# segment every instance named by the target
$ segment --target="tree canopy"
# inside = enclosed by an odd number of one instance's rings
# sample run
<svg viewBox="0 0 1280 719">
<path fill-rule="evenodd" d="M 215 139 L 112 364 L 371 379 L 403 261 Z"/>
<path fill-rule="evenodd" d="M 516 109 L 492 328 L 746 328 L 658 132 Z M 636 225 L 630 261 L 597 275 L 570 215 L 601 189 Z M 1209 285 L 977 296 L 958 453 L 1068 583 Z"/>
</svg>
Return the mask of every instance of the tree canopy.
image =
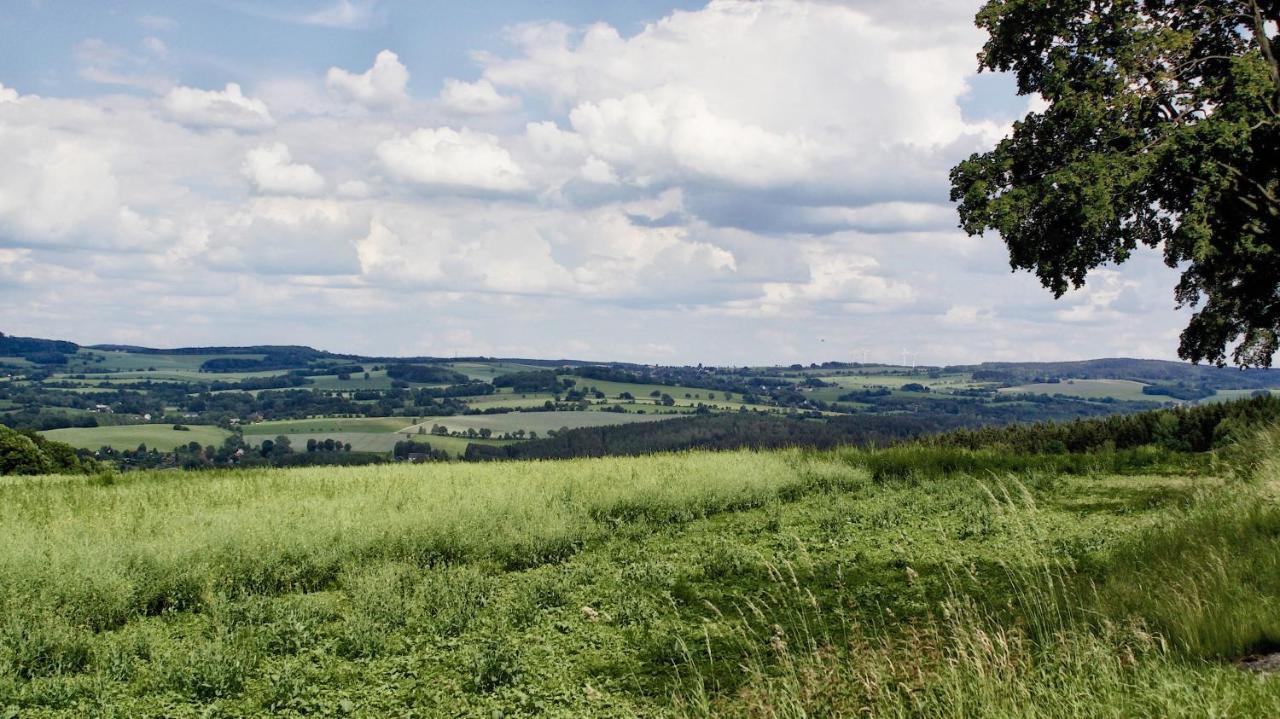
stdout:
<svg viewBox="0 0 1280 719">
<path fill-rule="evenodd" d="M 1228 358 L 1242 366 L 1270 366 L 1280 328 L 1280 63 L 1277 58 L 1280 0 L 989 0 L 976 19 L 990 37 L 979 56 L 980 69 L 1014 73 L 1020 94 L 1040 94 L 1046 108 L 1028 113 L 990 152 L 973 155 L 951 170 L 952 199 L 958 203 L 961 227 L 971 235 L 996 230 L 1008 246 L 1012 269 L 1032 271 L 1056 297 L 1084 284 L 1087 273 L 1100 265 L 1125 262 L 1139 246 L 1162 248 L 1165 262 L 1183 272 L 1174 294 L 1178 304 L 1195 310 L 1177 350 L 1184 359 L 1225 364 Z"/>
</svg>

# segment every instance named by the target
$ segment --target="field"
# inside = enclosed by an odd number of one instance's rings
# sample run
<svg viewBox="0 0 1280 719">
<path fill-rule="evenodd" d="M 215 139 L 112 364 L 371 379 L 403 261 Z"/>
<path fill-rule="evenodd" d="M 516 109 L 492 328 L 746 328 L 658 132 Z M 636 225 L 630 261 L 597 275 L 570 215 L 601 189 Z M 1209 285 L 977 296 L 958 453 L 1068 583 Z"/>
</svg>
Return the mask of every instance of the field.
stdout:
<svg viewBox="0 0 1280 719">
<path fill-rule="evenodd" d="M 294 451 L 299 452 L 304 450 L 309 439 L 320 441 L 331 439 L 351 446 L 351 451 L 364 452 L 389 453 L 393 451 L 396 442 L 408 439 L 427 443 L 432 449 L 445 451 L 453 458 L 461 457 L 470 443 L 491 444 L 505 444 L 500 440 L 488 440 L 476 438 L 423 435 L 413 433 L 334 432 L 292 433 L 284 435 L 288 438 Z M 245 437 L 252 446 L 259 446 L 264 439 L 274 439 L 274 436 L 257 435 Z"/>
<path fill-rule="evenodd" d="M 1127 380 L 1113 379 L 1074 379 L 1055 383 L 1036 383 L 1004 388 L 999 391 L 1005 393 L 1056 394 L 1091 399 L 1110 397 L 1129 400 L 1158 402 L 1164 399 L 1141 393 L 1144 383 Z"/>
<path fill-rule="evenodd" d="M 317 433 L 386 433 L 403 429 L 414 423 L 413 418 L 399 417 L 360 417 L 358 418 L 321 418 L 258 422 L 244 425 L 241 430 L 246 436 L 259 435 L 271 437 L 282 434 Z"/>
<path fill-rule="evenodd" d="M 474 380 L 489 381 L 498 376 L 520 372 L 533 371 L 543 369 L 542 367 L 517 363 L 492 361 L 494 362 L 459 362 L 447 363 L 445 366 L 469 377 Z"/>
<path fill-rule="evenodd" d="M 1237 400 L 1249 397 L 1260 391 L 1255 389 L 1226 389 L 1222 390 L 1217 390 L 1215 394 L 1201 401 L 1202 402 L 1221 402 Z M 1261 391 L 1276 395 L 1280 395 L 1280 388 L 1273 388 Z"/>
<path fill-rule="evenodd" d="M 469 429 L 489 429 L 496 434 L 500 434 L 522 430 L 543 435 L 549 430 L 557 431 L 563 428 L 593 427 L 670 419 L 682 415 L 649 413 L 642 415 L 638 414 L 588 411 L 559 411 L 555 412 L 517 412 L 488 415 L 464 415 L 444 417 L 425 417 L 420 425 L 429 431 L 433 425 L 442 425 L 450 431 L 465 432 Z M 418 431 L 413 426 L 410 431 Z"/>
<path fill-rule="evenodd" d="M 174 430 L 172 425 L 141 424 L 133 425 L 105 426 L 88 428 L 73 428 L 50 430 L 42 433 L 50 439 L 64 442 L 74 447 L 95 450 L 107 445 L 116 449 L 134 449 L 140 444 L 162 451 L 172 451 L 175 447 L 188 444 L 193 441 L 198 442 L 201 446 L 220 445 L 230 433 L 220 428 L 204 425 L 189 425 L 189 431 Z"/>
<path fill-rule="evenodd" d="M 648 716 L 812 717 L 817 716 L 1276 716 L 1280 711 L 1280 681 L 1246 672 L 1233 663 L 1280 637 L 1276 602 L 1280 592 L 1280 475 L 1274 434 L 1237 456 L 1259 458 L 1249 479 L 1228 478 L 1224 463 L 1152 449 L 1093 455 L 1000 455 L 987 451 L 924 449 L 704 453 L 494 465 L 431 465 L 193 473 L 135 473 L 107 479 L 53 477 L 0 480 L 0 705 L 21 716 Z"/>
<path fill-rule="evenodd" d="M 496 435 L 521 430 L 545 435 L 548 430 L 558 430 L 566 426 L 571 428 L 612 425 L 667 419 L 680 415 L 668 414 L 627 414 L 584 411 L 538 412 L 440 417 L 423 417 L 421 424 L 415 424 L 416 417 L 324 418 L 262 422 L 245 425 L 242 430 L 247 442 L 255 446 L 263 440 L 282 435 L 288 437 L 295 451 L 304 447 L 309 439 L 323 440 L 328 439 L 351 444 L 352 451 L 391 452 L 396 442 L 406 439 L 427 443 L 456 457 L 462 455 L 468 443 L 475 441 L 487 444 L 500 444 L 498 440 L 485 441 L 460 437 L 444 437 L 419 433 L 419 429 L 428 434 L 433 425 L 440 424 L 452 431 L 463 432 L 488 428 Z"/>
<path fill-rule="evenodd" d="M 69 369 L 76 371 L 99 372 L 147 371 L 153 368 L 157 371 L 188 371 L 194 374 L 204 362 L 211 359 L 232 356 L 223 354 L 173 354 L 137 353 L 83 349 L 69 357 Z M 234 356 L 241 358 L 261 359 L 263 355 L 246 354 Z"/>
</svg>

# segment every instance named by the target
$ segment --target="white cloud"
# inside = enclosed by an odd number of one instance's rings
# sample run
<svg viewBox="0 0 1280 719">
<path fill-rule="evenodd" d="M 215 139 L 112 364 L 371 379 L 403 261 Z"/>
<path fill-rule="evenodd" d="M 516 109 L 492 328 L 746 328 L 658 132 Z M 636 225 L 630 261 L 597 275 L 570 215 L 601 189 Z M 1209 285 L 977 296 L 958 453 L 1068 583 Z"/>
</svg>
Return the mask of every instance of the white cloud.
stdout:
<svg viewBox="0 0 1280 719">
<path fill-rule="evenodd" d="M 275 144 L 256 148 L 246 154 L 242 172 L 260 192 L 272 194 L 312 195 L 322 192 L 325 184 L 323 177 L 309 164 L 293 163 L 288 147 L 282 143 Z"/>
<path fill-rule="evenodd" d="M 149 52 L 158 57 L 162 58 L 167 56 L 169 52 L 167 45 L 159 38 L 152 36 L 147 36 L 142 42 L 144 48 Z"/>
<path fill-rule="evenodd" d="M 518 99 L 501 95 L 486 78 L 470 83 L 451 78 L 445 80 L 439 98 L 442 104 L 451 111 L 468 114 L 485 114 L 501 112 L 512 109 L 518 105 Z"/>
<path fill-rule="evenodd" d="M 616 173 L 608 163 L 593 155 L 587 158 L 581 169 L 581 176 L 587 181 L 599 184 L 615 185 L 619 183 L 619 179 Z"/>
<path fill-rule="evenodd" d="M 766 0 L 750 3 L 716 0 L 700 11 L 672 13 L 629 38 L 599 23 L 580 31 L 552 22 L 514 27 L 509 37 L 518 50 L 514 57 L 483 56 L 484 77 L 498 89 L 545 97 L 568 112 L 572 129 L 595 156 L 608 163 L 623 183 L 641 187 L 693 182 L 756 190 L 794 188 L 806 196 L 838 199 L 852 207 L 871 201 L 913 199 L 893 196 L 903 191 L 945 192 L 939 180 L 960 152 L 951 146 L 991 129 L 964 122 L 959 105 L 981 36 L 969 20 L 930 24 L 929 43 L 921 43 L 920 28 L 893 13 L 853 4 Z M 758 204 L 753 197 L 742 198 L 748 207 Z"/>
<path fill-rule="evenodd" d="M 700 96 L 663 90 L 651 95 L 637 94 L 580 104 L 570 114 L 571 125 L 583 138 L 588 148 L 604 160 L 630 168 L 632 181 L 642 186 L 667 177 L 673 171 L 690 175 L 710 177 L 742 185 L 759 186 L 796 182 L 812 174 L 813 157 L 818 148 L 815 142 L 791 132 L 771 132 L 755 125 L 716 115 Z"/>
<path fill-rule="evenodd" d="M 357 29 L 368 27 L 374 16 L 374 0 L 339 0 L 334 5 L 310 14 L 304 15 L 299 18 L 302 23 L 306 24 L 337 28 Z"/>
<path fill-rule="evenodd" d="M 229 82 L 223 90 L 204 90 L 180 86 L 171 90 L 164 98 L 164 107 L 174 119 L 187 125 L 209 127 L 222 127 L 240 130 L 262 130 L 273 126 L 275 122 L 264 102 L 244 95 L 239 84 Z"/>
<path fill-rule="evenodd" d="M 399 179 L 426 185 L 447 186 L 504 192 L 521 190 L 526 187 L 523 172 L 495 136 L 471 131 L 465 128 L 460 131 L 443 128 L 421 128 L 406 136 L 399 136 L 378 145 L 376 152 L 384 167 Z"/>
<path fill-rule="evenodd" d="M 61 137 L 49 131 L 37 128 L 11 128 L 0 124 L 0 155 L 7 159 L 0 167 L 0 225 L 10 234 L 41 244 L 74 243 L 91 227 L 100 223 L 110 226 L 119 210 L 118 184 L 107 157 L 87 143 Z"/>
<path fill-rule="evenodd" d="M 348 99 L 370 106 L 393 105 L 407 100 L 406 88 L 409 77 L 409 73 L 396 54 L 388 49 L 377 53 L 373 66 L 362 74 L 355 74 L 336 67 L 331 67 L 326 76 L 326 84 L 334 92 Z"/>
<path fill-rule="evenodd" d="M 289 197 L 257 198 L 247 207 L 230 216 L 222 225 L 214 228 L 213 237 L 202 259 L 212 267 L 223 272 L 248 272 L 274 276 L 307 275 L 357 275 L 360 270 L 355 243 L 367 218 L 361 210 L 330 200 Z"/>
<path fill-rule="evenodd" d="M 289 75 L 248 69 L 252 98 L 235 85 L 211 90 L 164 85 L 165 53 L 187 62 L 173 35 L 131 46 L 93 45 L 74 61 L 104 82 L 154 82 L 160 98 L 101 87 L 99 97 L 35 97 L 0 84 L 0 324 L 14 331 L 96 341 L 187 344 L 293 342 L 371 353 L 420 352 L 722 362 L 845 359 L 896 359 L 902 346 L 914 347 L 920 361 L 1045 358 L 1144 352 L 1172 355 L 1182 317 L 1169 309 L 1173 274 L 1151 252 L 1056 303 L 1028 273 L 1010 273 L 1000 240 L 963 236 L 947 198 L 946 168 L 1004 131 L 996 122 L 968 123 L 960 112 L 981 42 L 968 5 L 936 0 L 906 8 L 881 0 L 858 2 L 714 2 L 700 10 L 675 12 L 628 35 L 602 24 L 580 29 L 545 23 L 515 27 L 504 56 L 480 55 L 476 82 L 447 81 L 433 102 L 411 102 L 406 68 L 387 50 L 365 72 Z M 379 16 L 374 3 L 311 2 L 329 14 L 311 20 L 332 27 L 366 26 Z M 411 332 L 386 319 L 407 313 L 432 320 Z M 334 64 L 322 53 L 308 62 Z"/>
<path fill-rule="evenodd" d="M 368 183 L 361 180 L 348 180 L 339 184 L 337 188 L 337 192 L 340 196 L 357 199 L 369 197 L 373 192 Z"/>
</svg>

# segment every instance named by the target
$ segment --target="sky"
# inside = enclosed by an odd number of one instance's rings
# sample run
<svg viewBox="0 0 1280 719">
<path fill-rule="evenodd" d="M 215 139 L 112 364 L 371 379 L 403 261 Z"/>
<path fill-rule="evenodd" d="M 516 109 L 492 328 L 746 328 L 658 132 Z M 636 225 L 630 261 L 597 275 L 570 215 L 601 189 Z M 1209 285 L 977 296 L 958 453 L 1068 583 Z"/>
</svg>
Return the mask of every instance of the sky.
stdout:
<svg viewBox="0 0 1280 719">
<path fill-rule="evenodd" d="M 1152 250 L 1091 275 L 1086 286 L 1056 301 L 1028 272 L 1012 273 L 999 236 L 965 236 L 949 199 L 948 168 L 994 145 L 1039 99 L 1017 96 L 1010 77 L 977 71 L 976 3 L 959 0 L 812 2 L 500 1 L 478 3 L 345 0 L 147 2 L 16 0 L 0 9 L 0 301 L 0 331 L 9 334 L 152 346 L 292 344 L 374 355 L 495 356 L 736 365 L 844 360 L 936 364 L 1122 356 L 1173 359 L 1186 314 L 1172 302 L 1177 277 Z"/>
</svg>

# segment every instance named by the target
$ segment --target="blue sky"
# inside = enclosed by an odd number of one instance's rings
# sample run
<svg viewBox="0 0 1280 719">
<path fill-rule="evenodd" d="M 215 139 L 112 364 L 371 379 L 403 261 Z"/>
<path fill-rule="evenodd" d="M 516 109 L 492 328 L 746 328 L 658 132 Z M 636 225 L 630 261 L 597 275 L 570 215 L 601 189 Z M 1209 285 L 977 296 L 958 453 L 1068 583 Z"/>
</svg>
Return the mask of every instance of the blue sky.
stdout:
<svg viewBox="0 0 1280 719">
<path fill-rule="evenodd" d="M 289 2 L 42 2 L 11 2 L 0 17 L 0 178 L 0 331 L 80 340 L 160 345 L 295 343 L 374 354 L 475 354 L 737 364 L 863 358 L 939 363 L 1122 355 L 1171 358 L 1183 316 L 1172 308 L 1173 274 L 1152 253 L 1093 275 L 1085 288 L 1055 302 L 1029 275 L 1010 273 L 999 237 L 970 238 L 959 232 L 947 194 L 947 170 L 956 161 L 997 141 L 1037 100 L 1015 95 L 1009 77 L 974 72 L 983 36 L 971 25 L 977 3 L 931 0 L 903 8 L 888 0 L 837 2 L 415 2 L 300 0 Z"/>
</svg>

